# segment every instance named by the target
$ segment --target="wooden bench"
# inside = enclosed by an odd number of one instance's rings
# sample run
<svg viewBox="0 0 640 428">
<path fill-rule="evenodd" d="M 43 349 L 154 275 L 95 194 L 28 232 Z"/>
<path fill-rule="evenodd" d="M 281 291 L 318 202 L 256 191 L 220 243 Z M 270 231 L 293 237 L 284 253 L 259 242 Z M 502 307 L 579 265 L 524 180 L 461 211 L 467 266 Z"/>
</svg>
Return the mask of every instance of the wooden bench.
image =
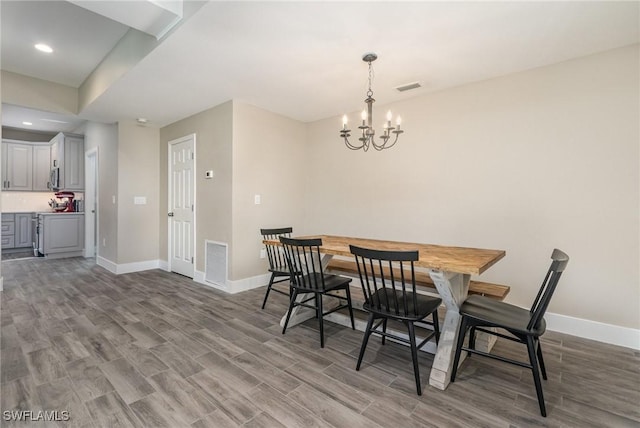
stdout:
<svg viewBox="0 0 640 428">
<path fill-rule="evenodd" d="M 503 285 L 471 280 L 469 284 L 469 294 L 478 294 L 499 300 L 504 300 L 510 290 L 510 287 Z M 332 271 L 339 274 L 341 273 L 351 276 L 358 276 L 358 271 L 355 260 L 351 260 L 339 259 L 334 257 L 329 263 L 326 268 L 328 271 Z M 428 273 L 423 271 L 415 271 L 416 281 L 416 285 L 433 289 L 436 293 L 434 284 Z M 394 271 L 394 275 L 399 277 L 399 272 Z M 411 273 L 405 272 L 405 277 Z"/>
</svg>

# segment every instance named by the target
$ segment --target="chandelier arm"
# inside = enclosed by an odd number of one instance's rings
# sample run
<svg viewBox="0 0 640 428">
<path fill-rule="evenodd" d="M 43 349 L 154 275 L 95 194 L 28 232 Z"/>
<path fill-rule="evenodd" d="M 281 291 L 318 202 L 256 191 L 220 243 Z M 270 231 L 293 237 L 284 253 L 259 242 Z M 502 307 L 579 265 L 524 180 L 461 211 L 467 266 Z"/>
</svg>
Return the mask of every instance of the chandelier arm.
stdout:
<svg viewBox="0 0 640 428">
<path fill-rule="evenodd" d="M 343 136 L 344 140 L 347 147 L 352 150 L 358 150 L 363 148 L 364 144 L 359 146 L 356 146 L 354 145 L 349 141 L 347 136 Z"/>
<path fill-rule="evenodd" d="M 404 132 L 402 131 L 400 132 L 394 132 L 395 136 L 395 138 L 392 143 L 393 144 L 388 145 L 388 146 L 386 145 L 387 141 L 385 141 L 385 147 L 383 148 L 387 149 L 390 148 L 394 146 L 398 140 L 400 133 Z"/>
</svg>

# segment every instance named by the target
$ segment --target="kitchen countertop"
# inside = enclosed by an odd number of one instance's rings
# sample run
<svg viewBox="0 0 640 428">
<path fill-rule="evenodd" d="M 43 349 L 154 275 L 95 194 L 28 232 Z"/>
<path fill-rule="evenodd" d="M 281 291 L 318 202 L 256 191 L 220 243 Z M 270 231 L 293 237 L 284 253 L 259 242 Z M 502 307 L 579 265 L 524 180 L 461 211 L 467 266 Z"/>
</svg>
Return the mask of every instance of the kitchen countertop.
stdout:
<svg viewBox="0 0 640 428">
<path fill-rule="evenodd" d="M 70 214 L 83 215 L 86 213 L 82 212 L 38 212 L 35 214 L 42 215 L 68 215 Z"/>
<path fill-rule="evenodd" d="M 34 211 L 2 211 L 2 214 L 30 214 L 36 212 Z"/>
</svg>

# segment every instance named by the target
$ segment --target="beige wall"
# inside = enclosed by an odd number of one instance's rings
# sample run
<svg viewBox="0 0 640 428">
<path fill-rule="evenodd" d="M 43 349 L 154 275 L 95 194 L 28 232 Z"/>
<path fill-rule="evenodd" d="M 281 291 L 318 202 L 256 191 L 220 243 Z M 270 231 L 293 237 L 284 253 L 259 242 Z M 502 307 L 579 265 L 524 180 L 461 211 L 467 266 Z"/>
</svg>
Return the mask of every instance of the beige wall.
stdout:
<svg viewBox="0 0 640 428">
<path fill-rule="evenodd" d="M 133 121 L 120 121 L 118 125 L 118 167 L 117 171 L 118 181 L 117 204 L 118 219 L 117 238 L 117 264 L 123 264 L 157 260 L 159 256 L 159 238 L 157 233 L 160 219 L 159 204 L 160 179 L 158 142 L 159 138 L 159 129 L 140 125 Z M 134 204 L 134 197 L 146 197 L 146 204 Z"/>
<path fill-rule="evenodd" d="M 305 194 L 305 152 L 306 128 L 305 124 L 247 104 L 233 101 L 233 238 L 231 252 L 231 268 L 230 279 L 236 280 L 263 274 L 267 271 L 267 261 L 259 258 L 262 247 L 259 232 L 260 228 L 293 226 L 295 231 L 300 231 L 303 223 L 303 206 L 302 201 Z M 261 205 L 255 205 L 253 199 L 256 194 L 261 196 Z"/>
<path fill-rule="evenodd" d="M 160 223 L 158 228 L 159 242 L 159 258 L 167 261 L 167 200 L 168 142 L 192 134 L 196 134 L 196 266 L 196 270 L 204 272 L 204 240 L 212 240 L 231 244 L 232 231 L 231 208 L 232 178 L 232 122 L 233 118 L 232 103 L 228 102 L 167 126 L 160 129 L 159 160 L 160 175 L 159 202 Z M 214 179 L 205 179 L 204 174 L 205 170 L 213 170 L 215 175 Z"/>
<path fill-rule="evenodd" d="M 481 278 L 513 286 L 508 300 L 527 307 L 534 298 L 554 247 L 562 248 L 572 259 L 551 304 L 550 312 L 637 329 L 640 325 L 639 230 L 640 183 L 639 176 L 639 58 L 637 45 L 412 99 L 389 106 L 402 116 L 405 132 L 397 146 L 385 152 L 351 152 L 336 137 L 341 123 L 338 117 L 309 124 L 309 181 L 306 202 L 306 231 L 507 250 L 507 257 L 485 273 Z M 381 106 L 374 110 L 380 114 L 387 109 Z"/>
<path fill-rule="evenodd" d="M 30 108 L 64 114 L 76 114 L 78 111 L 78 90 L 72 87 L 26 76 L 2 70 L 2 102 Z"/>
<path fill-rule="evenodd" d="M 98 152 L 98 208 L 98 231 L 99 241 L 97 245 L 98 256 L 103 258 L 113 263 L 117 263 L 117 251 L 118 221 L 126 222 L 128 217 L 118 218 L 118 206 L 111 201 L 118 195 L 118 125 L 89 122 L 77 132 L 85 135 L 85 152 L 97 148 Z"/>
</svg>

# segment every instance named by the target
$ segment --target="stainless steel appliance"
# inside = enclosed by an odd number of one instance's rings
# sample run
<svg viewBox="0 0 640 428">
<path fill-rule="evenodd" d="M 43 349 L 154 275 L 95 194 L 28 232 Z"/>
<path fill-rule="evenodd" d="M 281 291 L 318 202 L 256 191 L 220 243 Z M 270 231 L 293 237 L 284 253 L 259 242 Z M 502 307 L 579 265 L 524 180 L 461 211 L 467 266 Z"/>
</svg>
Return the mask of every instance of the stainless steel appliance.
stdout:
<svg viewBox="0 0 640 428">
<path fill-rule="evenodd" d="M 37 213 L 33 213 L 32 218 L 32 240 L 34 256 L 38 257 L 41 255 L 39 251 L 41 237 L 40 235 L 42 230 L 39 223 L 39 217 Z"/>
<path fill-rule="evenodd" d="M 51 189 L 56 191 L 59 187 L 59 168 L 57 167 L 53 167 L 50 173 L 50 177 L 49 184 Z"/>
</svg>

